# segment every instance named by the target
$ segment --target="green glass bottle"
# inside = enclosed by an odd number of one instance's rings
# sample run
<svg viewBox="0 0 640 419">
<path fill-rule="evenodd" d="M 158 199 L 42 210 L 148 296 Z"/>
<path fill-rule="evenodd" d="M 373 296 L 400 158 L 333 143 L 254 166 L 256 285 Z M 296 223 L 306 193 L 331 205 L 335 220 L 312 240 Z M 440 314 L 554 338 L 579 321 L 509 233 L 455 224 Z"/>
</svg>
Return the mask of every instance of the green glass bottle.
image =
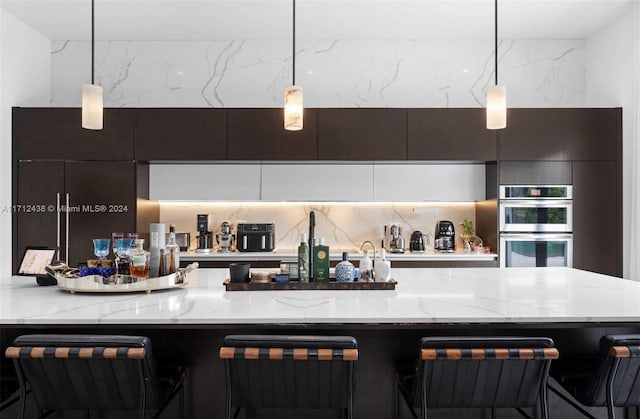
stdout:
<svg viewBox="0 0 640 419">
<path fill-rule="evenodd" d="M 313 258 L 314 282 L 325 282 L 329 281 L 329 247 L 324 244 L 324 238 L 320 238 L 320 244 L 315 246 L 313 250 Z"/>
</svg>

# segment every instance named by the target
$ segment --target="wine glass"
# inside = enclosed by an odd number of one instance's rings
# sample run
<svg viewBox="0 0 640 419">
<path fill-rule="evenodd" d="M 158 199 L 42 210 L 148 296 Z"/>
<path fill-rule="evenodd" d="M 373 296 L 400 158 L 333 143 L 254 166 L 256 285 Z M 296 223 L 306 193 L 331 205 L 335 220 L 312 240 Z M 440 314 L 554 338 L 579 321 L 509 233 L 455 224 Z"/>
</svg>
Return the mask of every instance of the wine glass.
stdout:
<svg viewBox="0 0 640 419">
<path fill-rule="evenodd" d="M 136 241 L 139 237 L 138 233 L 134 233 L 131 232 L 127 233 L 127 237 L 131 239 L 131 248 L 134 249 L 135 247 L 135 239 Z"/>
<path fill-rule="evenodd" d="M 115 248 L 115 252 L 118 257 L 130 256 L 131 251 L 132 246 L 133 248 L 133 239 L 129 238 L 120 238 L 116 239 Z"/>
<path fill-rule="evenodd" d="M 106 238 L 101 238 L 99 239 L 93 239 L 94 249 L 94 253 L 97 258 L 98 256 L 98 266 L 101 266 L 102 261 L 108 255 L 110 250 L 109 247 L 110 243 L 110 239 Z"/>
<path fill-rule="evenodd" d="M 115 252 L 117 259 L 117 273 L 127 275 L 129 275 L 130 263 L 130 258 L 131 250 L 133 239 L 127 238 L 118 238 L 115 242 Z"/>
</svg>

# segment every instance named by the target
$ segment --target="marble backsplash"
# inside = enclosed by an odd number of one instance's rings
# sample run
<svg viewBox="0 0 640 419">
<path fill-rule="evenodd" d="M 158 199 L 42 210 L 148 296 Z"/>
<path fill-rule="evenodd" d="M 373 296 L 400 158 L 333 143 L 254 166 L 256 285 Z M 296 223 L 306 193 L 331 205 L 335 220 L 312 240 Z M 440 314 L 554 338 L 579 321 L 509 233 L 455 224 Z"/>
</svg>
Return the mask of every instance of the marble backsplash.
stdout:
<svg viewBox="0 0 640 419">
<path fill-rule="evenodd" d="M 162 202 L 160 206 L 160 221 L 167 224 L 175 224 L 177 232 L 191 232 L 191 249 L 195 249 L 197 245 L 196 214 L 213 214 L 213 226 L 209 228 L 214 234 L 220 231 L 220 224 L 225 220 L 230 222 L 234 228 L 239 222 L 275 224 L 276 249 L 282 250 L 295 249 L 299 243 L 300 233 L 308 232 L 309 224 L 309 212 L 314 210 L 316 219 L 316 237 L 324 237 L 327 245 L 335 249 L 359 249 L 363 241 L 370 240 L 378 247 L 384 236 L 384 224 L 399 223 L 403 226 L 403 234 L 408 248 L 411 231 L 418 230 L 433 237 L 435 227 L 437 220 L 448 220 L 454 223 L 456 230 L 456 249 L 462 249 L 460 224 L 465 217 L 475 221 L 475 202 L 463 203 L 324 203 L 262 203 L 218 202 L 208 203 Z"/>
</svg>

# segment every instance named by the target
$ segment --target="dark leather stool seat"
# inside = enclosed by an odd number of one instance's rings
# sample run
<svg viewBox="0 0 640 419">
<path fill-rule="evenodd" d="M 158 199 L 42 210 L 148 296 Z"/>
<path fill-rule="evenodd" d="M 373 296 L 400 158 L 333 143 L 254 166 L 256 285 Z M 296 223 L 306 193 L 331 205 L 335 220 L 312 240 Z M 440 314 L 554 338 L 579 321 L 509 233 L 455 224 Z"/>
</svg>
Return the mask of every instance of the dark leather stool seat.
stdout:
<svg viewBox="0 0 640 419">
<path fill-rule="evenodd" d="M 24 417 L 27 390 L 31 391 L 39 409 L 112 410 L 138 410 L 140 418 L 144 418 L 146 408 L 157 409 L 155 417 L 159 416 L 173 398 L 179 394 L 180 404 L 179 409 L 181 417 L 183 413 L 183 384 L 185 373 L 183 367 L 161 368 L 156 366 L 156 362 L 152 355 L 151 341 L 147 337 L 110 335 L 23 335 L 14 340 L 13 345 L 5 350 L 6 357 L 13 359 L 20 383 L 20 418 Z"/>
<path fill-rule="evenodd" d="M 601 338 L 599 343 L 600 351 L 598 355 L 590 358 L 583 358 L 563 359 L 553 366 L 550 375 L 582 405 L 593 407 L 600 407 L 607 406 L 609 418 L 615 418 L 615 406 L 625 407 L 640 406 L 640 335 L 608 335 Z M 586 416 L 593 418 L 594 416 L 587 412 L 572 400 L 550 386 L 552 391 L 568 402 Z"/>
<path fill-rule="evenodd" d="M 425 337 L 420 340 L 420 349 L 418 359 L 398 365 L 397 372 L 398 389 L 409 407 L 414 418 L 417 418 L 416 408 L 420 409 L 422 418 L 427 418 L 427 408 L 492 408 L 492 414 L 496 414 L 494 408 L 501 407 L 517 408 L 520 413 L 527 416 L 520 408 L 535 406 L 539 400 L 543 419 L 548 417 L 546 385 L 551 360 L 559 357 L 552 340 L 548 338 L 509 337 Z M 399 399 L 398 395 L 398 417 L 400 413 Z"/>
<path fill-rule="evenodd" d="M 358 344 L 355 338 L 347 336 L 230 335 L 226 337 L 219 353 L 221 359 L 225 360 L 227 391 L 226 389 L 226 417 L 231 419 L 233 406 L 237 408 L 234 418 L 241 407 L 252 408 L 330 408 L 343 409 L 348 418 L 352 418 L 352 404 L 355 381 L 354 370 L 358 355 Z"/>
</svg>

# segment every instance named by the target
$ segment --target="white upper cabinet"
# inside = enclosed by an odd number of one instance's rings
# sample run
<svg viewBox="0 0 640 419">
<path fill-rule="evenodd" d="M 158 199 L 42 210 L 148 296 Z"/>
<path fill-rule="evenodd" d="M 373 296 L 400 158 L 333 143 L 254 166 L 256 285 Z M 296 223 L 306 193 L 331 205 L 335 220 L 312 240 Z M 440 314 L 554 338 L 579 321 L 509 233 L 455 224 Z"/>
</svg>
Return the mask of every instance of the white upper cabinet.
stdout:
<svg viewBox="0 0 640 419">
<path fill-rule="evenodd" d="M 150 169 L 150 200 L 240 201 L 343 201 L 364 202 L 477 201 L 485 199 L 485 166 L 481 164 L 382 164 L 376 163 L 348 164 L 151 164 Z"/>
<path fill-rule="evenodd" d="M 150 189 L 149 194 L 151 200 L 249 200 L 253 201 L 260 200 L 260 180 L 261 164 L 151 164 L 150 169 Z"/>
<path fill-rule="evenodd" d="M 269 201 L 373 201 L 373 166 L 369 164 L 271 164 L 264 164 L 262 168 L 262 200 Z"/>
<path fill-rule="evenodd" d="M 374 201 L 383 202 L 414 201 L 480 201 L 485 199 L 485 164 L 414 164 L 408 163 L 406 164 L 374 164 Z"/>
</svg>

